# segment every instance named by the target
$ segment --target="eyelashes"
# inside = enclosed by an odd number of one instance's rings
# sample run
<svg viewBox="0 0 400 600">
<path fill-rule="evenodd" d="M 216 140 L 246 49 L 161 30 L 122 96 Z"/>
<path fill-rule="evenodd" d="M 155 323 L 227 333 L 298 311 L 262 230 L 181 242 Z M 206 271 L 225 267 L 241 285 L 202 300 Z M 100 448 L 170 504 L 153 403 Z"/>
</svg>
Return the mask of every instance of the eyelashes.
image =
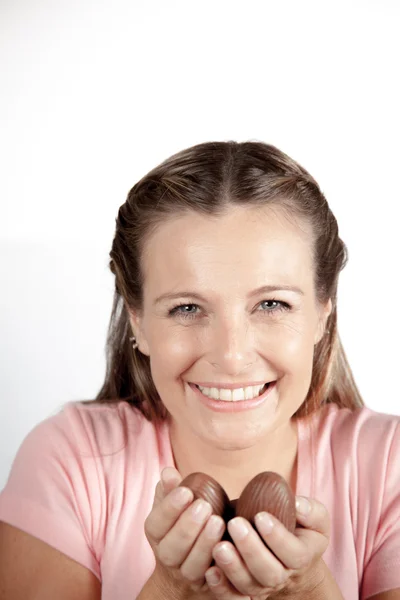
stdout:
<svg viewBox="0 0 400 600">
<path fill-rule="evenodd" d="M 182 318 L 186 319 L 190 318 L 191 319 L 195 318 L 197 316 L 197 312 L 185 309 L 191 309 L 193 308 L 198 309 L 198 305 L 190 303 L 186 304 L 178 305 L 177 306 L 171 309 L 168 313 L 169 316 L 175 316 L 177 315 Z"/>
<path fill-rule="evenodd" d="M 168 316 L 172 318 L 175 317 L 185 321 L 192 321 L 201 318 L 202 316 L 201 308 L 196 303 L 187 303 L 185 304 L 181 304 L 174 307 L 168 312 Z M 260 303 L 256 309 L 256 312 L 265 313 L 266 316 L 276 316 L 284 312 L 290 311 L 292 307 L 288 303 L 278 300 L 272 299 L 270 300 L 265 300 Z M 275 306 L 265 306 L 273 304 Z"/>
</svg>

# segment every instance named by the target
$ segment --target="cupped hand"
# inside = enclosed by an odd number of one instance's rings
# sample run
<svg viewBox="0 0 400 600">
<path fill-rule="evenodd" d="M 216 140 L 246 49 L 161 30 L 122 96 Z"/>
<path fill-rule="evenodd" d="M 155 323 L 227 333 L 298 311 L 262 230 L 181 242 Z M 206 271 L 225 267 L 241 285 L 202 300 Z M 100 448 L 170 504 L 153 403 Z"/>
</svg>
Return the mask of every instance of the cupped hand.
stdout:
<svg viewBox="0 0 400 600">
<path fill-rule="evenodd" d="M 239 598 L 247 598 L 263 600 L 270 597 L 280 597 L 279 592 L 292 594 L 303 593 L 305 596 L 321 584 L 324 571 L 322 557 L 329 543 L 330 521 L 328 512 L 324 505 L 313 499 L 301 498 L 297 506 L 297 527 L 293 535 L 276 518 L 266 513 L 260 513 L 255 520 L 259 535 L 246 519 L 237 517 L 228 522 L 228 531 L 235 545 L 229 542 L 221 542 L 216 545 L 212 552 L 216 565 L 206 571 L 206 580 L 214 597 L 221 600 L 233 600 Z M 307 509 L 307 504 L 310 510 L 306 513 L 300 512 L 301 505 Z M 219 583 L 213 585 L 213 575 L 220 578 Z"/>
<path fill-rule="evenodd" d="M 208 586 L 205 580 L 205 573 L 213 561 L 212 552 L 214 547 L 221 539 L 226 527 L 222 518 L 213 514 L 210 504 L 200 499 L 194 500 L 193 492 L 188 488 L 179 486 L 182 478 L 176 469 L 169 467 L 164 469 L 161 475 L 161 480 L 157 485 L 152 509 L 145 522 L 145 533 L 155 555 L 156 561 L 156 566 L 153 577 L 159 587 L 163 590 L 166 599 L 170 590 L 170 598 L 182 598 L 189 597 L 188 590 L 207 594 Z"/>
</svg>

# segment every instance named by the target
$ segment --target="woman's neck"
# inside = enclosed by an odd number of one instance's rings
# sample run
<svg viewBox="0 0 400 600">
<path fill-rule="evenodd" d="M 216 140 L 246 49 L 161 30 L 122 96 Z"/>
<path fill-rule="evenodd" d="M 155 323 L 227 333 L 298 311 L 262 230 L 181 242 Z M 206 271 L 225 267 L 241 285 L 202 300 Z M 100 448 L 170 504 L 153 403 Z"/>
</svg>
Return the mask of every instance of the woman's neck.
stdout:
<svg viewBox="0 0 400 600">
<path fill-rule="evenodd" d="M 288 482 L 294 494 L 296 492 L 297 474 L 297 453 L 298 441 L 296 421 L 292 420 L 286 427 L 282 427 L 266 439 L 262 440 L 252 447 L 238 450 L 225 450 L 212 447 L 201 439 L 190 432 L 182 431 L 172 423 L 170 427 L 170 440 L 176 468 L 184 479 L 190 473 L 201 471 L 209 475 L 218 481 L 225 490 L 231 500 L 239 497 L 246 484 L 256 475 L 263 471 L 273 471 L 280 474 Z"/>
</svg>

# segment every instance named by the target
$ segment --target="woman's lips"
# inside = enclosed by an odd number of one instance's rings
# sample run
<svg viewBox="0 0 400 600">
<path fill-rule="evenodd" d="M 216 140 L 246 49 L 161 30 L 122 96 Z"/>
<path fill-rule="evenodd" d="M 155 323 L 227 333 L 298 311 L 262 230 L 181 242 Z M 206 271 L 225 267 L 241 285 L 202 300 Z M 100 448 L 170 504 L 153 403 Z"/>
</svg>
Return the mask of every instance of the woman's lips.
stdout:
<svg viewBox="0 0 400 600">
<path fill-rule="evenodd" d="M 199 389 L 196 384 L 189 383 L 189 386 L 193 391 L 198 399 L 208 408 L 216 412 L 224 413 L 225 412 L 240 412 L 258 407 L 268 400 L 272 400 L 271 395 L 276 386 L 276 381 L 274 381 L 269 383 L 267 389 L 260 395 L 250 400 L 227 401 L 211 399 L 203 394 Z"/>
</svg>

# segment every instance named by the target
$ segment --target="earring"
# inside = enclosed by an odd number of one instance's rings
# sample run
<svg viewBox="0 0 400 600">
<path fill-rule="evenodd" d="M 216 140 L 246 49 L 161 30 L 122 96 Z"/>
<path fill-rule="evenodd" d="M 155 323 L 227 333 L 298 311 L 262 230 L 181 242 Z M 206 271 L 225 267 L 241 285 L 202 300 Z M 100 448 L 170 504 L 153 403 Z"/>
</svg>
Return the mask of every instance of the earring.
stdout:
<svg viewBox="0 0 400 600">
<path fill-rule="evenodd" d="M 137 345 L 136 338 L 133 336 L 128 339 L 132 342 L 134 343 L 132 343 L 132 347 L 135 351 L 136 348 L 138 348 L 138 343 Z"/>
</svg>

